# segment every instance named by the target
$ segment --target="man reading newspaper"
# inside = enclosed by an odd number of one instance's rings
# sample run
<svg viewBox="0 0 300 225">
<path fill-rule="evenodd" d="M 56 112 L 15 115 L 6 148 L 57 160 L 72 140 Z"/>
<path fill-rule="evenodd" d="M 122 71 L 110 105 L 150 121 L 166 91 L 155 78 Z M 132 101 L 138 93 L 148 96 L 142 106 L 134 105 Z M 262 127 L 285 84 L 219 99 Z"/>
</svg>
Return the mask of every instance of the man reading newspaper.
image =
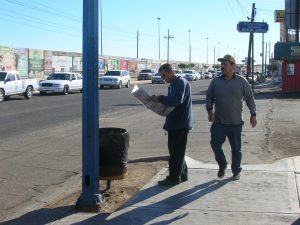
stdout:
<svg viewBox="0 0 300 225">
<path fill-rule="evenodd" d="M 159 74 L 166 82 L 170 84 L 168 88 L 168 95 L 166 96 L 162 95 L 158 96 L 152 95 L 151 98 L 152 101 L 161 103 L 166 106 L 175 108 L 167 115 L 163 129 L 168 132 L 168 147 L 170 156 L 169 157 L 169 175 L 165 179 L 158 182 L 159 185 L 164 186 L 171 186 L 176 185 L 182 182 L 187 181 L 188 177 L 188 170 L 187 165 L 184 158 L 186 149 L 187 139 L 189 131 L 192 127 L 192 107 L 191 90 L 189 82 L 185 79 L 179 76 L 177 77 L 174 72 L 170 64 L 163 64 L 159 69 Z"/>
</svg>

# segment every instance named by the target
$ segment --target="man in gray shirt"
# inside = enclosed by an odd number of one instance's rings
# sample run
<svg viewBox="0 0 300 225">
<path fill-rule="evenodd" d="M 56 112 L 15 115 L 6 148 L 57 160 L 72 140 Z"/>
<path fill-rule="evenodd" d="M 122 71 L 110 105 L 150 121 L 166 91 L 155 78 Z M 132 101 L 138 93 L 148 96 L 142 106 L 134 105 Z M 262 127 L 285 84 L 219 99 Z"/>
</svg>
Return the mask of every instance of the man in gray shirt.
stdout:
<svg viewBox="0 0 300 225">
<path fill-rule="evenodd" d="M 234 180 L 240 179 L 242 153 L 241 146 L 241 137 L 242 127 L 244 123 L 243 120 L 243 101 L 245 101 L 250 111 L 250 126 L 255 127 L 257 123 L 256 116 L 256 105 L 254 99 L 254 97 L 249 84 L 246 79 L 235 74 L 235 59 L 230 55 L 225 55 L 224 57 L 218 59 L 221 63 L 222 76 L 213 79 L 208 88 L 206 98 L 206 107 L 208 114 L 208 121 L 213 122 L 210 130 L 211 134 L 211 146 L 215 155 L 215 158 L 219 166 L 218 177 L 223 179 L 227 165 L 227 161 L 223 151 L 222 146 L 227 137 L 231 146 L 232 154 L 232 161 L 231 168 Z"/>
</svg>

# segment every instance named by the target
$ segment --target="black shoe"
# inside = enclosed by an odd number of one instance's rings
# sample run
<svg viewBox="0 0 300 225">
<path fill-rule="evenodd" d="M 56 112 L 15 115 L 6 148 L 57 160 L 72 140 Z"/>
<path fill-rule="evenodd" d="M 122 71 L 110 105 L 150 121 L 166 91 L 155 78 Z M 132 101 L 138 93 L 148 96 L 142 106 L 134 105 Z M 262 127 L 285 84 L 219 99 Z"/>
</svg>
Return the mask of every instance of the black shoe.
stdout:
<svg viewBox="0 0 300 225">
<path fill-rule="evenodd" d="M 226 167 L 220 167 L 217 175 L 219 179 L 223 178 L 225 174 Z"/>
<path fill-rule="evenodd" d="M 159 181 L 158 180 L 158 185 L 163 186 L 174 186 L 180 184 L 180 181 L 178 180 L 173 180 L 166 178 L 166 179 Z"/>
<path fill-rule="evenodd" d="M 232 179 L 235 180 L 239 180 L 240 178 L 240 172 L 236 173 L 234 173 Z"/>
<path fill-rule="evenodd" d="M 181 177 L 181 182 L 186 182 L 188 179 L 187 175 L 186 177 Z"/>
</svg>

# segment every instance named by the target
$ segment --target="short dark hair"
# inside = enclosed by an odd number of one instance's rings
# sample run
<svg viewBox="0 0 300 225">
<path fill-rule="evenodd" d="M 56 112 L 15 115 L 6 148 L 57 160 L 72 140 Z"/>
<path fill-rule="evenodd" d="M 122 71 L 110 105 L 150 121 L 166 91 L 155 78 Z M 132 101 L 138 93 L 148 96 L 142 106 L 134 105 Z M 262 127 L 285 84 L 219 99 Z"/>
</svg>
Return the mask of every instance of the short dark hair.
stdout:
<svg viewBox="0 0 300 225">
<path fill-rule="evenodd" d="M 166 64 L 161 65 L 158 72 L 161 73 L 162 71 L 170 73 L 174 72 L 173 71 L 173 70 L 170 64 L 166 63 Z"/>
</svg>

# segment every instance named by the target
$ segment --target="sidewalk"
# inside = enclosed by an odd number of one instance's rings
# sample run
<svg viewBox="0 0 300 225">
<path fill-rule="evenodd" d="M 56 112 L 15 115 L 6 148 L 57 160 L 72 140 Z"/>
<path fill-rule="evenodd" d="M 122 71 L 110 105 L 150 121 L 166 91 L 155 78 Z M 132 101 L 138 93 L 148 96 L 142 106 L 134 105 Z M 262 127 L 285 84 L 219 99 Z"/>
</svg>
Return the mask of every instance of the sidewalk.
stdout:
<svg viewBox="0 0 300 225">
<path fill-rule="evenodd" d="M 240 180 L 234 182 L 231 178 L 231 171 L 227 170 L 224 178 L 220 180 L 216 179 L 217 169 L 217 165 L 213 164 L 205 164 L 187 157 L 187 162 L 189 169 L 189 180 L 176 186 L 169 188 L 158 186 L 157 181 L 164 178 L 168 172 L 166 167 L 143 188 L 121 209 L 110 215 L 91 213 L 79 213 L 69 214 L 69 208 L 42 209 L 2 224 L 24 224 L 39 225 L 43 224 L 62 225 L 72 224 L 83 225 L 109 224 L 114 225 L 171 224 L 195 224 L 252 225 L 275 225 L 300 224 L 299 194 L 300 190 L 300 157 L 295 157 L 281 160 L 272 164 L 254 165 L 244 165 Z"/>
</svg>

